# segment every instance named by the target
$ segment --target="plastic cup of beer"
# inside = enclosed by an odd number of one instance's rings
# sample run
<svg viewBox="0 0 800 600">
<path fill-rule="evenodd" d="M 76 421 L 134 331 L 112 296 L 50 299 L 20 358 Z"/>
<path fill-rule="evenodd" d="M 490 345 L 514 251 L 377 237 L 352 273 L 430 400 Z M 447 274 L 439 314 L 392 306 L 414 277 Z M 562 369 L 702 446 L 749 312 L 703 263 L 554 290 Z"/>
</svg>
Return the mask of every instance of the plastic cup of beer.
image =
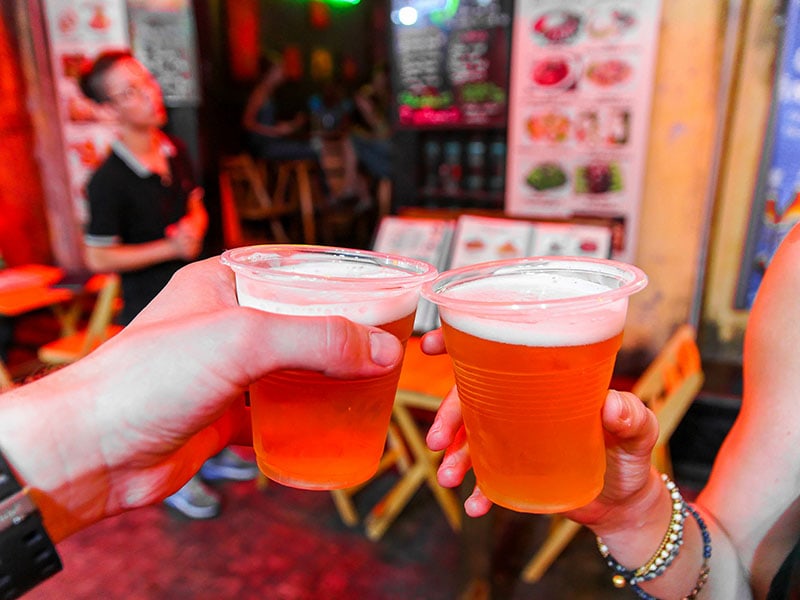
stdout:
<svg viewBox="0 0 800 600">
<path fill-rule="evenodd" d="M 348 380 L 330 378 L 319 373 L 303 370 L 285 370 L 274 372 L 250 386 L 250 399 L 254 448 L 259 468 L 270 479 L 289 486 L 305 489 L 334 489 L 350 487 L 364 482 L 376 473 L 383 451 L 400 372 L 399 368 L 379 377 Z M 409 258 L 359 250 L 309 245 L 262 245 L 232 249 L 223 253 L 221 261 L 234 271 L 239 304 L 277 314 L 315 316 L 338 315 L 364 325 L 377 326 L 395 335 L 404 344 L 411 334 L 421 286 L 437 274 L 436 268 L 427 263 Z"/>
<path fill-rule="evenodd" d="M 480 489 L 494 503 L 519 512 L 556 513 L 584 506 L 602 491 L 605 469 L 605 451 L 601 412 L 623 335 L 629 296 L 645 287 L 648 279 L 639 268 L 615 261 L 572 257 L 536 257 L 484 263 L 447 271 L 423 287 L 422 296 L 438 305 L 447 352 L 451 357 L 475 476 Z"/>
</svg>

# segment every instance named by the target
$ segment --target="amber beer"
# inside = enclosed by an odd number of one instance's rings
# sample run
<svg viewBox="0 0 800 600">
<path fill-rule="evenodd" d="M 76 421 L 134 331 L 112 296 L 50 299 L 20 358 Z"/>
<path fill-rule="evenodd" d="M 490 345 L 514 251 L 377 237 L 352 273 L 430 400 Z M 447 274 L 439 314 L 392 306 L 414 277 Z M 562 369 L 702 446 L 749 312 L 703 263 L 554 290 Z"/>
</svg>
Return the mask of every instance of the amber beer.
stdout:
<svg viewBox="0 0 800 600">
<path fill-rule="evenodd" d="M 254 446 L 260 470 L 271 479 L 290 486 L 306 489 L 331 489 L 351 487 L 367 480 L 376 472 L 382 454 L 400 372 L 398 368 L 385 376 L 358 380 L 338 380 L 312 371 L 286 370 L 269 375 L 251 386 L 250 391 Z M 415 316 L 413 312 L 401 320 L 377 326 L 393 333 L 405 344 L 412 331 Z"/>
<path fill-rule="evenodd" d="M 381 377 L 347 380 L 334 379 L 315 372 L 299 370 L 283 370 L 271 374 L 251 386 L 250 397 L 254 448 L 259 468 L 269 478 L 289 486 L 307 489 L 332 489 L 350 487 L 367 481 L 377 470 L 383 450 L 400 372 L 399 368 Z M 223 254 L 223 261 L 234 269 L 239 303 L 273 313 L 311 316 L 340 315 L 362 324 L 381 327 L 405 342 L 412 332 L 420 286 L 435 275 L 434 267 L 420 261 L 365 251 L 315 246 L 274 245 L 234 249 Z"/>
<path fill-rule="evenodd" d="M 490 263 L 444 273 L 422 292 L 439 305 L 447 349 L 452 359 L 475 476 L 482 491 L 496 504 L 519 511 L 541 513 L 560 512 L 585 505 L 597 496 L 603 487 L 605 456 L 601 411 L 622 337 L 629 295 L 647 283 L 640 270 L 617 262 L 562 258 L 526 259 Z"/>
</svg>

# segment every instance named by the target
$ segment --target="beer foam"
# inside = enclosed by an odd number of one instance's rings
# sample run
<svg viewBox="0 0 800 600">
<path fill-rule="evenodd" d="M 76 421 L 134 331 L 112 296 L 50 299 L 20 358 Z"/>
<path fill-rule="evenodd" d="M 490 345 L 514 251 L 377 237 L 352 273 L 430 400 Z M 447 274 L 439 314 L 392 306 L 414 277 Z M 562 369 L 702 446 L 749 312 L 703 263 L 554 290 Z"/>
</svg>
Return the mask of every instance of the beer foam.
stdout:
<svg viewBox="0 0 800 600">
<path fill-rule="evenodd" d="M 307 262 L 298 264 L 282 265 L 271 268 L 272 272 L 292 273 L 306 276 L 340 278 L 366 278 L 371 279 L 410 276 L 407 272 L 400 270 L 387 268 L 377 264 L 365 262 L 339 261 L 320 261 L 316 262 Z"/>
<path fill-rule="evenodd" d="M 607 339 L 621 332 L 624 326 L 627 308 L 627 297 L 603 304 L 589 310 L 584 307 L 571 311 L 567 309 L 549 310 L 541 306 L 552 300 L 586 297 L 609 291 L 608 287 L 602 284 L 560 274 L 540 273 L 520 273 L 467 282 L 446 290 L 442 295 L 446 298 L 484 302 L 499 302 L 518 305 L 518 310 L 510 311 L 503 315 L 467 313 L 460 309 L 439 305 L 441 318 L 449 325 L 471 335 L 503 343 L 533 346 L 550 346 L 583 345 Z M 525 303 L 542 303 L 538 307 L 525 308 Z"/>
<path fill-rule="evenodd" d="M 337 262 L 320 262 L 275 267 L 272 271 L 290 274 L 280 282 L 264 279 L 248 277 L 241 273 L 236 273 L 236 287 L 240 305 L 279 314 L 310 316 L 322 316 L 339 315 L 364 325 L 380 325 L 403 318 L 416 309 L 419 295 L 419 286 L 415 285 L 393 287 L 378 291 L 356 284 L 350 288 L 339 285 L 330 290 L 325 281 L 325 277 L 338 278 L 374 279 L 396 278 L 411 274 L 369 263 Z M 319 277 L 318 285 L 310 286 L 306 276 Z M 293 286 L 292 281 L 305 284 Z M 297 274 L 296 280 L 290 275 Z"/>
<path fill-rule="evenodd" d="M 480 279 L 459 284 L 449 289 L 444 293 L 445 297 L 488 302 L 530 302 L 590 296 L 608 291 L 609 287 L 602 284 L 574 277 L 553 273 L 533 272 L 535 273 L 520 273 Z"/>
</svg>

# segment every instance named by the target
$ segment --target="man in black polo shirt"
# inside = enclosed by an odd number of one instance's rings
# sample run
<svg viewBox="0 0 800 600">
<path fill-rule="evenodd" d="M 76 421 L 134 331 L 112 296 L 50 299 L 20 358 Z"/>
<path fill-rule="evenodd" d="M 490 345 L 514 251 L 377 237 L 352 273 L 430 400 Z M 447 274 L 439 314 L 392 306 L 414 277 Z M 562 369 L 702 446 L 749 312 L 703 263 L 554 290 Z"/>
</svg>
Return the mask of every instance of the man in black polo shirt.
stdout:
<svg viewBox="0 0 800 600">
<path fill-rule="evenodd" d="M 87 96 L 107 107 L 116 118 L 118 135 L 107 158 L 94 174 L 87 187 L 90 217 L 84 238 L 87 266 L 95 272 L 120 272 L 124 307 L 118 321 L 125 326 L 158 294 L 177 270 L 200 255 L 208 219 L 203 203 L 203 190 L 196 185 L 190 159 L 183 143 L 164 134 L 161 129 L 166 123 L 166 113 L 160 87 L 149 71 L 127 52 L 111 52 L 100 55 L 81 79 L 81 88 Z M 220 512 L 219 496 L 196 475 L 174 495 L 166 499 L 166 503 L 191 518 L 212 518 Z M 208 477 L 247 480 L 256 477 L 256 467 L 227 449 L 202 466 Z"/>
</svg>

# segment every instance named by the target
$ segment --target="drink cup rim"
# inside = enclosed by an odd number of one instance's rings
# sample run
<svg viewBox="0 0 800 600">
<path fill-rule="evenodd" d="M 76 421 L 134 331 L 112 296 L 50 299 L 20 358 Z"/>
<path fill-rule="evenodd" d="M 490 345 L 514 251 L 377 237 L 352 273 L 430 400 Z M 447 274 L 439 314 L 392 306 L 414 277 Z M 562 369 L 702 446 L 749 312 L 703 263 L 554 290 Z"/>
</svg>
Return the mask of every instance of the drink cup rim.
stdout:
<svg viewBox="0 0 800 600">
<path fill-rule="evenodd" d="M 409 257 L 358 249 L 331 246 L 304 244 L 263 244 L 259 245 L 238 247 L 224 251 L 220 257 L 221 262 L 232 269 L 238 275 L 268 282 L 290 283 L 294 287 L 305 287 L 318 289 L 321 284 L 331 289 L 351 288 L 368 284 L 370 288 L 378 287 L 384 289 L 409 288 L 417 287 L 432 280 L 438 273 L 437 268 L 426 262 Z M 301 264 L 301 260 L 292 257 L 313 256 L 320 260 L 365 262 L 398 271 L 398 276 L 364 277 L 352 277 L 317 274 L 305 274 L 276 270 L 274 266 L 296 264 Z M 264 266 L 257 264 L 256 258 L 261 262 Z"/>
<path fill-rule="evenodd" d="M 556 256 L 537 256 L 484 262 L 445 271 L 423 285 L 421 295 L 441 308 L 455 311 L 499 316 L 539 311 L 546 311 L 553 314 L 594 309 L 624 299 L 646 287 L 648 279 L 644 272 L 636 266 L 618 261 L 586 257 Z M 448 297 L 442 291 L 459 284 L 481 279 L 493 274 L 508 275 L 527 272 L 549 272 L 563 270 L 566 266 L 575 273 L 577 264 L 585 264 L 590 272 L 620 281 L 620 286 L 603 292 L 586 295 L 544 300 L 479 300 Z"/>
</svg>

